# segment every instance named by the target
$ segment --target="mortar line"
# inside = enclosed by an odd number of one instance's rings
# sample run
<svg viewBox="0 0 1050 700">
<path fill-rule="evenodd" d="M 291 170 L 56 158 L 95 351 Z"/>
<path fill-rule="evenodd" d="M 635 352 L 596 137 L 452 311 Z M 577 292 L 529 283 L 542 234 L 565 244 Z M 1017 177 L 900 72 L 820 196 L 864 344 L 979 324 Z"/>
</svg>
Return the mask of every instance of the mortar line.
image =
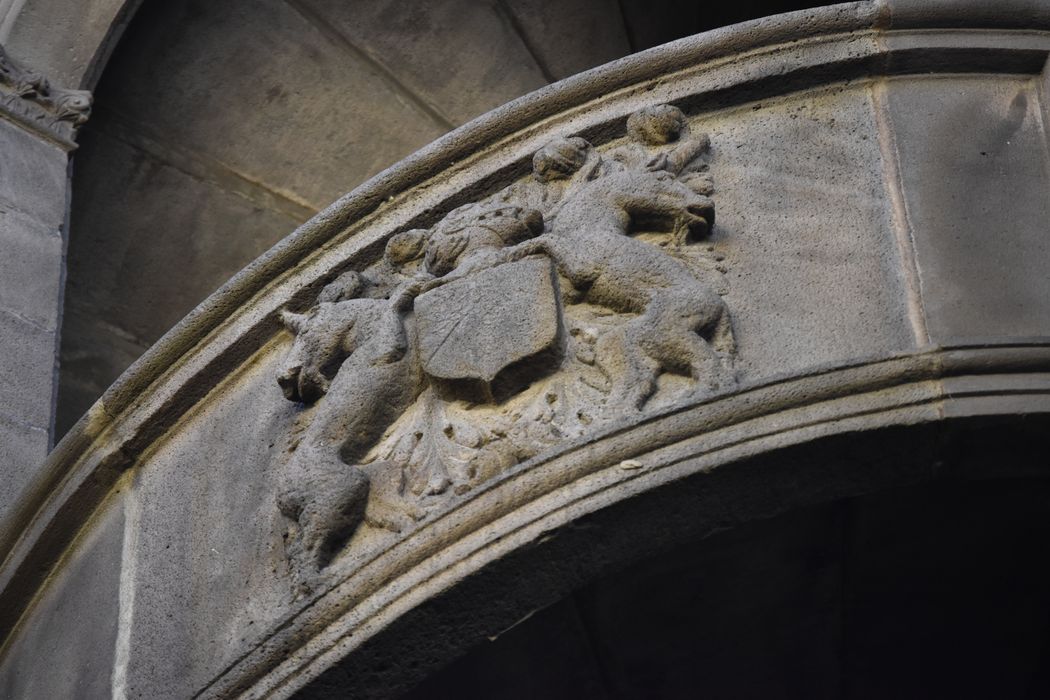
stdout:
<svg viewBox="0 0 1050 700">
<path fill-rule="evenodd" d="M 318 213 L 317 207 L 309 202 L 299 200 L 243 173 L 213 157 L 182 146 L 166 143 L 160 138 L 149 133 L 149 128 L 137 123 L 110 109 L 103 107 L 94 122 L 97 131 L 151 157 L 191 178 L 213 184 L 226 193 L 238 196 L 258 206 L 290 218 L 300 224 Z"/>
<path fill-rule="evenodd" d="M 383 63 L 359 46 L 325 19 L 307 0 L 284 0 L 286 4 L 331 42 L 375 71 L 391 91 L 406 99 L 447 132 L 456 128 L 456 124 L 436 107 L 404 83 Z"/>
<path fill-rule="evenodd" d="M 915 341 L 920 348 L 929 345 L 931 341 L 923 300 L 921 276 L 916 251 L 913 228 L 908 211 L 900 165 L 900 156 L 892 123 L 888 111 L 885 78 L 872 84 L 871 96 L 883 165 L 882 172 L 883 183 L 891 204 L 893 230 L 901 263 L 909 317 Z"/>
<path fill-rule="evenodd" d="M 505 0 L 497 0 L 496 6 L 505 17 L 511 28 L 538 68 L 548 84 L 553 83 L 558 80 L 542 58 L 538 50 L 529 38 L 517 16 Z"/>
</svg>

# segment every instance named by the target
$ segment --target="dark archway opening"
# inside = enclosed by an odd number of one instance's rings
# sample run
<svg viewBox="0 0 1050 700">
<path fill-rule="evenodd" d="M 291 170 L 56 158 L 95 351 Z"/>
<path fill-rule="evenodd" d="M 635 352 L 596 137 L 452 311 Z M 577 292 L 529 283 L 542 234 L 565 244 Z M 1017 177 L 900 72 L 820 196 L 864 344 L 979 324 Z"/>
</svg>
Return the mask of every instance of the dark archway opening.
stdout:
<svg viewBox="0 0 1050 700">
<path fill-rule="evenodd" d="M 1050 481 L 1035 478 L 994 481 L 938 482 L 834 502 L 751 523 L 678 547 L 587 585 L 561 601 L 530 616 L 492 641 L 485 641 L 417 686 L 407 698 L 731 698 L 1033 698 L 1050 696 Z"/>
</svg>

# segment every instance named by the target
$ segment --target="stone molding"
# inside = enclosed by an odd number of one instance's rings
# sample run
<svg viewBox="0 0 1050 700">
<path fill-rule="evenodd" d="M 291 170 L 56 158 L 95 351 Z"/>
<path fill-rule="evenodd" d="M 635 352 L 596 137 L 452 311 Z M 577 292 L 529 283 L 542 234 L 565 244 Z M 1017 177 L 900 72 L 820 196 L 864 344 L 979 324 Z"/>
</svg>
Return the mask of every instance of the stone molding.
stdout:
<svg viewBox="0 0 1050 700">
<path fill-rule="evenodd" d="M 93 95 L 88 91 L 59 88 L 51 85 L 46 77 L 18 65 L 0 46 L 0 111 L 10 119 L 45 136 L 70 150 L 74 148 L 77 130 L 89 119 Z"/>
<path fill-rule="evenodd" d="M 1033 432 L 1050 426 L 1050 339 L 1015 344 L 938 348 L 904 357 L 823 369 L 754 386 L 737 393 L 668 410 L 645 420 L 566 444 L 500 476 L 423 529 L 386 546 L 360 552 L 353 568 L 341 571 L 336 581 L 304 598 L 299 612 L 285 619 L 274 633 L 199 693 L 201 697 L 325 697 L 328 684 L 348 694 L 394 693 L 402 687 L 404 668 L 371 680 L 364 679 L 375 659 L 395 659 L 417 646 L 434 645 L 428 625 L 393 625 L 425 601 L 438 600 L 474 576 L 473 587 L 498 586 L 515 605 L 484 612 L 449 595 L 452 619 L 476 616 L 492 629 L 506 629 L 521 615 L 555 600 L 610 566 L 603 561 L 574 570 L 570 545 L 544 546 L 560 538 L 571 539 L 574 524 L 670 485 L 694 483 L 689 493 L 708 491 L 712 500 L 725 500 L 724 511 L 693 515 L 697 523 L 683 524 L 687 512 L 668 516 L 696 537 L 748 520 L 877 490 L 942 478 L 991 479 L 1050 475 L 1038 456 L 1011 471 L 991 461 L 966 474 L 935 472 L 940 435 L 978 428 L 1004 408 L 1027 415 Z M 858 473 L 842 465 L 842 475 L 810 489 L 777 487 L 770 496 L 752 492 L 746 475 L 738 485 L 730 467 L 756 463 L 772 452 L 796 450 L 795 460 L 818 467 L 825 445 L 843 438 L 856 441 L 858 459 L 901 426 L 929 430 L 928 448 L 915 450 L 916 465 L 901 457 L 901 464 Z M 530 583 L 506 581 L 508 574 L 487 569 L 519 550 L 534 550 L 536 564 L 559 571 L 543 584 L 556 586 L 531 598 Z M 369 650 L 359 676 L 339 668 L 339 662 L 365 647 Z M 657 498 L 640 520 L 658 518 L 662 506 Z M 466 650 L 454 639 L 447 647 Z M 617 527 L 638 525 L 625 519 Z"/>
<path fill-rule="evenodd" d="M 826 86 L 895 76 L 973 73 L 1038 77 L 1050 56 L 1050 36 L 1041 31 L 1006 31 L 948 3 L 928 3 L 924 12 L 899 11 L 922 4 L 857 2 L 755 22 L 684 40 L 611 64 L 523 98 L 461 128 L 344 197 L 245 270 L 180 324 L 123 376 L 50 456 L 47 472 L 3 529 L 0 575 L 0 628 L 12 628 L 63 551 L 124 472 L 142 465 L 201 408 L 225 395 L 240 370 L 286 352 L 292 341 L 282 325 L 301 332 L 303 319 L 287 314 L 309 312 L 341 275 L 373 271 L 395 235 L 438 227 L 449 214 L 529 177 L 535 153 L 556 137 L 585 139 L 604 152 L 620 146 L 630 114 L 658 104 L 677 104 L 690 116 Z M 904 271 L 905 291 L 913 296 L 908 345 L 748 383 L 642 415 L 622 415 L 592 434 L 576 436 L 497 475 L 416 528 L 382 535 L 337 563 L 265 633 L 197 691 L 202 697 L 287 696 L 305 687 L 319 692 L 329 670 L 363 645 L 393 643 L 384 633 L 399 618 L 511 553 L 547 542 L 558 529 L 588 514 L 685 478 L 700 477 L 765 452 L 854 434 L 988 416 L 1005 410 L 1043 416 L 1050 405 L 1050 342 L 1047 338 L 932 341 L 919 320 L 924 311 L 919 284 Z M 902 267 L 915 266 L 906 231 L 898 237 Z M 468 379 L 494 380 L 503 368 L 485 368 Z"/>
</svg>

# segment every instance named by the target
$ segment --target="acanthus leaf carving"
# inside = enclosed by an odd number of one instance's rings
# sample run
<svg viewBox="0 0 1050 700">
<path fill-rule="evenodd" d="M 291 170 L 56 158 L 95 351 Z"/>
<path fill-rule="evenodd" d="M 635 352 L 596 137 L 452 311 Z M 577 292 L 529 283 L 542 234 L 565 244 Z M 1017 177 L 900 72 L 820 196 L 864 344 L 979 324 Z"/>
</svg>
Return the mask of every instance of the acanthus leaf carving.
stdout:
<svg viewBox="0 0 1050 700">
<path fill-rule="evenodd" d="M 362 272 L 345 273 L 323 289 L 316 304 L 304 314 L 284 313 L 282 319 L 296 338 L 277 379 L 288 399 L 303 403 L 281 463 L 278 505 L 290 524 L 288 552 L 303 579 L 323 570 L 362 523 L 400 533 L 460 495 L 551 447 L 656 408 L 732 387 L 735 383 L 733 329 L 724 294 L 724 262 L 707 241 L 715 221 L 714 188 L 705 159 L 711 144 L 706 134 L 692 134 L 684 114 L 676 107 L 658 104 L 630 115 L 626 140 L 602 152 L 580 137 L 555 139 L 534 155 L 532 176 L 482 200 L 453 210 L 431 229 L 402 232 L 389 239 L 383 260 Z"/>
<path fill-rule="evenodd" d="M 19 65 L 0 47 L 0 106 L 16 117 L 46 131 L 62 140 L 71 142 L 78 128 L 84 124 L 90 116 L 92 104 L 92 94 L 88 91 L 55 87 L 42 75 Z"/>
</svg>

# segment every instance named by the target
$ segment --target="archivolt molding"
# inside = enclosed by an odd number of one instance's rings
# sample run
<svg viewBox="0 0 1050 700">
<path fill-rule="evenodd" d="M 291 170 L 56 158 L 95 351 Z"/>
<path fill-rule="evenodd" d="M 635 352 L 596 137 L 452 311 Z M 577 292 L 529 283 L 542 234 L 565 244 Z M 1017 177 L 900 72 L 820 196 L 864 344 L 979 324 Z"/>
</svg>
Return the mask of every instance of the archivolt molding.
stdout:
<svg viewBox="0 0 1050 700">
<path fill-rule="evenodd" d="M 773 489 L 775 496 L 747 492 L 748 485 L 725 487 L 736 466 L 791 448 L 811 449 L 813 463 L 820 463 L 821 444 L 847 434 L 863 446 L 857 456 L 873 448 L 864 437 L 902 426 L 932 426 L 987 418 L 1003 408 L 1029 414 L 1036 432 L 1050 414 L 1050 341 L 1037 339 L 1012 345 L 962 346 L 843 367 L 830 367 L 666 409 L 562 444 L 500 474 L 402 538 L 366 542 L 350 561 L 333 563 L 324 583 L 305 596 L 270 638 L 224 672 L 200 697 L 287 697 L 310 686 L 323 695 L 324 675 L 366 643 L 389 644 L 385 629 L 422 602 L 443 595 L 513 552 L 535 548 L 537 560 L 555 568 L 566 565 L 542 553 L 546 542 L 573 528 L 573 523 L 604 509 L 691 480 L 721 503 L 719 511 L 694 514 L 700 532 L 824 501 L 938 477 L 935 458 L 924 464 L 892 464 L 858 474 L 849 470 L 814 489 L 799 482 L 794 490 Z M 1014 465 L 1015 473 L 991 462 L 960 478 L 1000 478 L 1049 474 L 1037 457 L 1033 467 Z M 528 582 L 502 584 L 522 597 L 521 606 L 506 605 L 524 615 L 529 604 Z M 368 681 L 343 681 L 340 689 L 367 692 Z M 393 643 L 399 655 L 419 641 L 405 638 Z M 931 438 L 921 454 L 938 457 L 936 439 Z M 399 683 L 385 677 L 379 683 Z"/>
<path fill-rule="evenodd" d="M 963 347 L 914 347 L 752 382 L 741 381 L 734 325 L 747 313 L 722 297 L 738 269 L 720 257 L 735 240 L 707 240 L 724 189 L 707 150 L 721 147 L 717 131 L 707 136 L 703 115 L 792 93 L 913 73 L 975 72 L 1038 75 L 1050 53 L 1050 39 L 1039 31 L 991 31 L 964 8 L 893 14 L 894 4 L 859 2 L 752 23 L 683 41 L 611 64 L 524 98 L 465 126 L 347 195 L 245 270 L 185 320 L 123 376 L 51 455 L 46 473 L 6 528 L 0 572 L 0 628 L 12 629 L 58 556 L 125 470 L 142 468 L 197 410 L 220 399 L 237 370 L 280 354 L 285 358 L 271 389 L 297 402 L 265 470 L 284 475 L 267 506 L 284 514 L 288 537 L 290 605 L 260 642 L 244 650 L 199 693 L 207 697 L 287 695 L 313 681 L 408 610 L 577 518 L 668 484 L 709 474 L 757 455 L 841 435 L 995 413 L 985 399 L 1008 397 L 1016 410 L 1038 414 L 1050 411 L 1050 342 L 1009 338 Z M 517 437 L 507 423 L 532 426 L 533 433 Z"/>
</svg>

